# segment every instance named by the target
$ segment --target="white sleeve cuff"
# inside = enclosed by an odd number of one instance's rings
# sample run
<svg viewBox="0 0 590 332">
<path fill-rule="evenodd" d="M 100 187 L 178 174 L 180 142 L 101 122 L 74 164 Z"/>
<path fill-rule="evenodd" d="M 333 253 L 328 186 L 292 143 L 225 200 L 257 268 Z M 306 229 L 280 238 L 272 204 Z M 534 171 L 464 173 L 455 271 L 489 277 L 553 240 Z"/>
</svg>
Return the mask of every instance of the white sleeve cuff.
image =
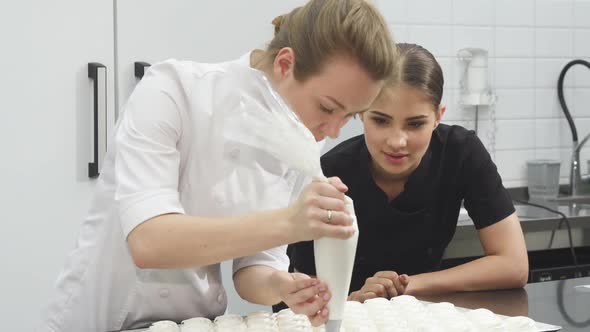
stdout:
<svg viewBox="0 0 590 332">
<path fill-rule="evenodd" d="M 287 271 L 289 266 L 289 259 L 286 253 L 287 245 L 284 246 L 276 247 L 256 254 L 254 255 L 237 258 L 233 260 L 233 275 L 239 270 L 245 267 L 256 265 L 262 265 L 267 266 L 283 271 Z"/>
<path fill-rule="evenodd" d="M 125 238 L 126 238 L 133 229 L 145 221 L 156 216 L 171 213 L 177 213 L 184 214 L 185 212 L 179 201 L 179 196 L 178 192 L 168 193 L 164 193 L 160 192 L 160 193 L 150 195 L 125 207 L 121 206 L 120 214 L 121 222 Z"/>
</svg>

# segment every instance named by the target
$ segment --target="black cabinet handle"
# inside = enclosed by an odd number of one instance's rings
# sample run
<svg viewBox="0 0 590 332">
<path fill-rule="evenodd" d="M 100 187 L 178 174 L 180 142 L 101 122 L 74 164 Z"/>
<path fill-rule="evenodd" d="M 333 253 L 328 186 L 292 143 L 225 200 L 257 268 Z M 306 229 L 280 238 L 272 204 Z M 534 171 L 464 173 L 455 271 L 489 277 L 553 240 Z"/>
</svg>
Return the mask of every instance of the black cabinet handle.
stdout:
<svg viewBox="0 0 590 332">
<path fill-rule="evenodd" d="M 92 142 L 93 150 L 91 156 L 91 162 L 88 163 L 88 176 L 92 178 L 98 177 L 106 151 L 107 139 L 107 68 L 102 64 L 94 62 L 88 64 L 88 77 L 93 80 L 93 114 L 92 119 L 93 125 Z"/>
<path fill-rule="evenodd" d="M 134 62 L 134 74 L 137 79 L 142 79 L 145 73 L 146 69 L 150 67 L 151 65 L 150 63 L 138 61 L 139 62 Z"/>
</svg>

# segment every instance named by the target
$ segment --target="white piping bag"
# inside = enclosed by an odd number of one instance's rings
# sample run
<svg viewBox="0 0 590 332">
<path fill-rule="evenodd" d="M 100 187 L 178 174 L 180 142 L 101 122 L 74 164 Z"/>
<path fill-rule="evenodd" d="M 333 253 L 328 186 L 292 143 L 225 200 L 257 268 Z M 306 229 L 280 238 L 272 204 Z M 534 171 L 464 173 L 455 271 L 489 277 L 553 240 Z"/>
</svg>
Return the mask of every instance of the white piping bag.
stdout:
<svg viewBox="0 0 590 332">
<path fill-rule="evenodd" d="M 262 72 L 254 69 L 241 67 L 234 70 L 239 79 L 247 80 L 242 92 L 232 94 L 226 102 L 232 106 L 226 109 L 224 122 L 226 137 L 264 151 L 283 161 L 289 166 L 302 172 L 306 175 L 320 181 L 328 181 L 321 171 L 320 156 L 320 148 L 313 135 L 274 89 Z M 358 238 L 358 228 L 352 200 L 346 195 L 346 209 L 353 218 L 353 226 L 356 230 L 355 234 L 346 240 L 330 238 L 322 238 L 314 241 L 314 252 L 317 277 L 328 285 L 332 295 L 328 304 L 329 314 L 326 332 L 339 332 L 350 285 Z"/>
<path fill-rule="evenodd" d="M 358 227 L 352 199 L 345 195 L 346 203 L 346 209 L 353 219 L 353 227 L 357 230 L 351 237 L 345 240 L 325 237 L 314 241 L 314 252 L 317 277 L 328 284 L 332 297 L 327 306 L 329 310 L 329 315 L 326 327 L 326 332 L 335 332 L 339 331 L 343 317 L 344 308 L 346 303 L 351 280 L 355 257 L 358 238 Z"/>
</svg>

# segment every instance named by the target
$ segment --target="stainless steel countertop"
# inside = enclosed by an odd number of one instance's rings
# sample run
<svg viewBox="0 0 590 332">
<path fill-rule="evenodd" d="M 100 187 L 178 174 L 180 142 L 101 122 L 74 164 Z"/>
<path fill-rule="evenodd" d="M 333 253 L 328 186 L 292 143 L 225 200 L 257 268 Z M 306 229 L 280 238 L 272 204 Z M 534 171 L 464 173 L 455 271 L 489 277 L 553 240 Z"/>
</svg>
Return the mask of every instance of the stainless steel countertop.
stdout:
<svg viewBox="0 0 590 332">
<path fill-rule="evenodd" d="M 590 277 L 529 284 L 521 289 L 453 293 L 419 298 L 435 302 L 447 301 L 459 306 L 472 309 L 481 308 L 486 308 L 496 313 L 511 316 L 526 316 L 538 321 L 561 326 L 563 327 L 562 331 L 590 331 L 590 312 L 588 308 L 590 304 L 590 289 L 583 285 L 590 285 Z"/>
</svg>

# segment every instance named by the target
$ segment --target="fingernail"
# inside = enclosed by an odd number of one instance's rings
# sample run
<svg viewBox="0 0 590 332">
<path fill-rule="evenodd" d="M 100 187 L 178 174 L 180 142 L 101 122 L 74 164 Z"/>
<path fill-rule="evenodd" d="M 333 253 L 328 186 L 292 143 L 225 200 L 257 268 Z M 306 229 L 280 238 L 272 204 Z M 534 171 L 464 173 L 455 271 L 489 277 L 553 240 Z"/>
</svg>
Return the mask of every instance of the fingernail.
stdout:
<svg viewBox="0 0 590 332">
<path fill-rule="evenodd" d="M 322 316 L 326 317 L 327 315 L 328 317 L 328 312 L 327 308 L 322 309 L 322 313 L 321 311 Z"/>
<path fill-rule="evenodd" d="M 326 293 L 322 296 L 323 300 L 328 301 L 330 298 L 330 294 Z"/>
<path fill-rule="evenodd" d="M 318 288 L 318 292 L 324 292 L 326 291 L 326 287 L 322 285 L 323 286 L 319 286 Z"/>
</svg>

